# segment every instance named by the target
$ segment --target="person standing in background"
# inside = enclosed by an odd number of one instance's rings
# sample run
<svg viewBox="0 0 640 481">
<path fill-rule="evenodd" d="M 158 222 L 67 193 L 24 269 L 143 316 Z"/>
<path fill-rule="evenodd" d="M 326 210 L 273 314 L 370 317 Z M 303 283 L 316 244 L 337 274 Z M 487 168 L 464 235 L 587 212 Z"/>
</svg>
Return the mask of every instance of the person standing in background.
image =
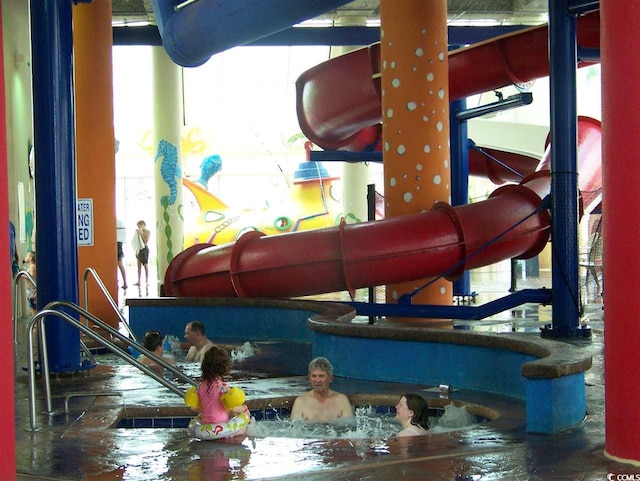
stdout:
<svg viewBox="0 0 640 481">
<path fill-rule="evenodd" d="M 35 251 L 29 251 L 26 255 L 24 261 L 27 265 L 26 271 L 30 275 L 34 282 L 27 278 L 27 289 L 26 291 L 28 304 L 31 309 L 33 315 L 35 315 L 37 310 L 37 287 L 35 283 L 36 281 L 36 255 Z"/>
<path fill-rule="evenodd" d="M 132 245 L 136 253 L 137 265 L 138 281 L 133 285 L 140 286 L 141 282 L 141 272 L 144 267 L 145 278 L 145 282 L 147 285 L 149 281 L 148 274 L 148 268 L 149 250 L 148 243 L 150 236 L 150 232 L 146 227 L 146 223 L 143 219 L 137 222 L 137 229 L 132 240 Z"/>
<path fill-rule="evenodd" d="M 122 279 L 122 289 L 126 291 L 128 287 L 127 283 L 125 266 L 123 262 L 124 257 L 123 244 L 126 240 L 126 231 L 125 226 L 123 221 L 117 220 L 117 265 L 121 275 Z"/>
<path fill-rule="evenodd" d="M 9 231 L 10 237 L 9 241 L 10 249 L 10 257 L 12 276 L 14 279 L 19 270 L 19 258 L 15 241 L 16 234 L 15 227 L 12 221 L 9 221 Z"/>
</svg>

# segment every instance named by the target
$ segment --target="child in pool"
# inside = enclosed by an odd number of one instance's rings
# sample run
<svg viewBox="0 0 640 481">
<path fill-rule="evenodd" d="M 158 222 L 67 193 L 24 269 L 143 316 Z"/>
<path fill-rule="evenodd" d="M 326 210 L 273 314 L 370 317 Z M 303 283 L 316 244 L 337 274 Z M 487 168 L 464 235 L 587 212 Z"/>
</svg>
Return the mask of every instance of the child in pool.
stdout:
<svg viewBox="0 0 640 481">
<path fill-rule="evenodd" d="M 224 379 L 230 370 L 231 362 L 229 355 L 225 349 L 213 345 L 205 354 L 201 365 L 202 371 L 202 381 L 197 390 L 200 401 L 200 408 L 191 408 L 201 413 L 201 424 L 214 424 L 227 422 L 229 419 L 237 414 L 244 413 L 249 414 L 246 404 L 234 407 L 228 410 L 222 402 L 221 396 L 230 389 Z M 243 434 L 245 429 L 236 434 Z"/>
<path fill-rule="evenodd" d="M 176 364 L 174 359 L 164 355 L 164 350 L 163 346 L 164 336 L 159 331 L 155 330 L 153 331 L 147 331 L 143 340 L 143 346 L 152 353 L 161 358 L 170 365 L 175 366 Z M 164 375 L 164 367 L 145 355 L 141 355 L 138 359 L 139 362 L 153 370 L 160 375 Z"/>
<path fill-rule="evenodd" d="M 421 395 L 410 393 L 406 393 L 400 399 L 398 403 L 395 407 L 396 411 L 396 420 L 401 424 L 402 430 L 395 437 L 421 436 L 428 434 L 429 423 L 428 416 L 429 409 L 428 402 Z"/>
</svg>

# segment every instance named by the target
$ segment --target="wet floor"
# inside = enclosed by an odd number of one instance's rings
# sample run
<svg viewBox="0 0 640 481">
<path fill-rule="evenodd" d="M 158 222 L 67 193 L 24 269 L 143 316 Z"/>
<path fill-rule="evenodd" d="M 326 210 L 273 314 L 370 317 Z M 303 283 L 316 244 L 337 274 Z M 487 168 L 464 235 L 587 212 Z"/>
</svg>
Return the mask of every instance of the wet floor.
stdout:
<svg viewBox="0 0 640 481">
<path fill-rule="evenodd" d="M 500 412 L 500 417 L 471 430 L 458 430 L 416 438 L 394 438 L 392 434 L 364 439 L 306 439 L 291 437 L 247 437 L 226 441 L 205 442 L 192 440 L 184 428 L 151 428 L 131 429 L 115 427 L 121 418 L 157 415 L 171 417 L 184 416 L 186 408 L 179 397 L 133 367 L 105 360 L 89 372 L 54 376 L 51 381 L 55 414 L 46 414 L 41 379 L 37 380 L 37 431 L 30 427 L 28 390 L 23 343 L 19 342 L 15 389 L 16 403 L 16 444 L 18 479 L 111 480 L 266 480 L 271 479 L 330 480 L 395 480 L 400 479 L 461 480 L 606 480 L 608 474 L 639 474 L 640 468 L 614 462 L 604 455 L 604 397 L 602 304 L 585 304 L 585 316 L 593 330 L 592 339 L 572 341 L 593 356 L 593 367 L 585 374 L 588 416 L 580 426 L 553 436 L 526 434 L 523 402 L 476 391 L 454 390 L 451 398 L 466 404 L 483 406 Z M 301 363 L 293 363 L 285 356 L 292 346 L 279 346 L 275 343 L 261 346 L 261 354 L 243 366 L 235 365 L 236 381 L 245 391 L 250 401 L 258 399 L 291 400 L 307 387 L 306 378 L 299 372 Z M 550 312 L 547 308 L 528 305 L 481 322 L 456 321 L 456 327 L 464 329 L 532 333 L 549 320 Z M 332 387 L 349 395 L 363 394 L 395 397 L 405 391 L 416 391 L 433 400 L 441 399 L 436 386 L 355 381 L 337 378 Z M 68 399 L 69 413 L 64 413 L 65 399 L 70 394 L 112 393 L 117 395 L 79 396 Z M 294 358 L 301 359 L 311 355 L 300 346 Z"/>
</svg>

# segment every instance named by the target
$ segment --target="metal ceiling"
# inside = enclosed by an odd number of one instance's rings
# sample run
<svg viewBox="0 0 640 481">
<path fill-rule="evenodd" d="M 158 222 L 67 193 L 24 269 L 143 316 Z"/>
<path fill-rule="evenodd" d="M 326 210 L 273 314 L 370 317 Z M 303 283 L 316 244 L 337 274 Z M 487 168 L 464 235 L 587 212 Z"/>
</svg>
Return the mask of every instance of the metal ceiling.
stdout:
<svg viewBox="0 0 640 481">
<path fill-rule="evenodd" d="M 467 25 L 477 23 L 484 25 L 533 25 L 547 22 L 548 0 L 448 0 L 448 11 L 449 23 Z M 156 25 L 152 5 L 152 0 L 112 0 L 113 25 L 128 25 L 146 22 Z M 379 0 L 356 0 L 340 8 L 322 15 L 319 19 L 330 20 L 340 19 L 343 23 L 351 17 L 360 19 L 365 18 L 372 21 L 379 21 Z"/>
</svg>

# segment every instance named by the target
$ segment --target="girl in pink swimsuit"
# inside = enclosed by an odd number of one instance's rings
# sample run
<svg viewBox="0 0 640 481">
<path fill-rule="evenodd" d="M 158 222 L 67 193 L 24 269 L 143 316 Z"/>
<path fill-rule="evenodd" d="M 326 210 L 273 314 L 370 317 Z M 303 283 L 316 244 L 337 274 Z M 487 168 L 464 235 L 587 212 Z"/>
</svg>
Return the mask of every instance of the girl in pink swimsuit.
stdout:
<svg viewBox="0 0 640 481">
<path fill-rule="evenodd" d="M 228 386 L 224 379 L 231 367 L 231 362 L 228 354 L 226 350 L 215 346 L 206 351 L 202 364 L 202 381 L 197 390 L 201 404 L 202 424 L 224 423 L 230 419 L 229 413 L 223 404 L 220 398 L 222 394 L 228 390 Z"/>
<path fill-rule="evenodd" d="M 213 346 L 205 354 L 201 365 L 202 369 L 202 381 L 197 390 L 196 403 L 191 399 L 187 402 L 187 395 L 184 400 L 194 410 L 200 413 L 189 424 L 189 432 L 198 439 L 205 440 L 212 440 L 236 436 L 245 433 L 247 424 L 251 421 L 249 410 L 244 402 L 245 398 L 244 392 L 238 387 L 229 388 L 224 378 L 230 370 L 231 364 L 230 358 L 226 350 Z"/>
</svg>

